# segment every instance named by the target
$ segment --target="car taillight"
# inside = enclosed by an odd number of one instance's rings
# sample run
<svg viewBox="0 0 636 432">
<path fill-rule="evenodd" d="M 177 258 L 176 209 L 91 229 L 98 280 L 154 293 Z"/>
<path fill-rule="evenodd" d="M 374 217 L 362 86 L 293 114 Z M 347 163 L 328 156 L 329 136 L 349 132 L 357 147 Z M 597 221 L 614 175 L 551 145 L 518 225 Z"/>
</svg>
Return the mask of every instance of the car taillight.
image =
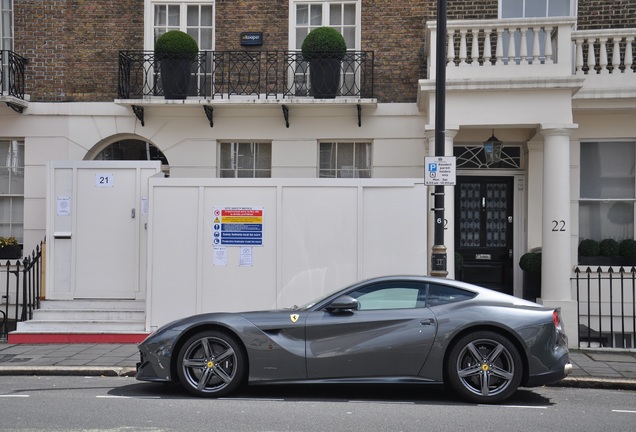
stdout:
<svg viewBox="0 0 636 432">
<path fill-rule="evenodd" d="M 553 320 L 556 328 L 560 328 L 560 314 L 558 309 L 557 309 L 553 311 Z"/>
</svg>

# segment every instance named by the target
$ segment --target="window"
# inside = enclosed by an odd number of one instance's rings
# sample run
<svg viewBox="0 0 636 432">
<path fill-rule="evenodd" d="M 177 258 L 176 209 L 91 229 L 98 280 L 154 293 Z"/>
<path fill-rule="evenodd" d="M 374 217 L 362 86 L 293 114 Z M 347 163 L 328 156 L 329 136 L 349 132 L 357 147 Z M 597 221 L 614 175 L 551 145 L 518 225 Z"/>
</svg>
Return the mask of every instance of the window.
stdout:
<svg viewBox="0 0 636 432">
<path fill-rule="evenodd" d="M 16 140 L 0 140 L 0 236 L 5 237 L 15 236 L 19 243 L 22 243 L 23 239 L 24 199 L 24 142 Z"/>
<path fill-rule="evenodd" d="M 572 16 L 574 11 L 571 9 L 575 2 L 568 0 L 500 0 L 500 14 L 501 18 L 520 18 L 543 17 L 568 16 Z"/>
<path fill-rule="evenodd" d="M 358 8 L 359 1 L 351 1 L 347 2 L 337 1 L 326 1 L 309 1 L 295 2 L 294 13 L 295 30 L 293 33 L 295 36 L 295 45 L 292 49 L 300 50 L 304 39 L 311 30 L 323 26 L 328 26 L 337 29 L 343 36 L 349 50 L 355 50 L 359 48 L 358 37 L 357 39 Z"/>
<path fill-rule="evenodd" d="M 220 143 L 220 177 L 225 178 L 266 178 L 271 177 L 271 143 L 259 142 L 253 142 L 249 143 L 241 142 Z"/>
<path fill-rule="evenodd" d="M 194 38 L 198 45 L 200 50 L 212 50 L 214 37 L 214 2 L 203 2 L 187 1 L 175 2 L 154 0 L 152 4 L 153 15 L 152 20 L 153 44 L 161 35 L 170 30 L 180 30 L 187 33 Z"/>
<path fill-rule="evenodd" d="M 359 310 L 407 309 L 422 306 L 418 304 L 418 299 L 423 298 L 423 289 L 424 285 L 411 283 L 398 284 L 383 284 L 368 286 L 348 294 L 359 301 Z"/>
<path fill-rule="evenodd" d="M 293 6 L 290 11 L 294 28 L 290 30 L 290 49 L 300 51 L 305 38 L 310 31 L 316 28 L 324 26 L 335 28 L 343 35 L 348 51 L 355 51 L 360 50 L 359 24 L 360 20 L 360 0 L 348 1 L 312 0 L 298 1 L 292 0 Z M 356 79 L 355 75 L 360 73 L 354 65 L 355 54 L 345 56 L 342 67 L 342 94 L 348 94 L 355 86 Z M 309 84 L 307 80 L 308 64 L 300 60 L 296 66 L 296 73 L 294 79 L 295 91 L 297 96 L 303 96 L 307 94 Z"/>
<path fill-rule="evenodd" d="M 579 212 L 579 236 L 581 240 L 586 239 L 600 240 L 612 238 L 618 241 L 634 237 L 634 201 L 636 201 L 636 178 L 635 174 L 636 160 L 636 141 L 627 141 L 625 142 L 582 142 L 580 148 L 580 189 Z"/>
<path fill-rule="evenodd" d="M 443 285 L 429 284 L 426 306 L 430 307 L 450 303 L 466 300 L 473 298 L 477 294 L 457 288 Z"/>
<path fill-rule="evenodd" d="M 319 169 L 319 177 L 324 178 L 371 178 L 371 144 L 363 142 L 320 142 Z"/>
<path fill-rule="evenodd" d="M 0 50 L 9 51 L 13 51 L 13 31 L 12 0 L 0 0 Z M 9 55 L 2 55 L 2 63 L 0 66 L 3 77 L 8 77 L 9 69 Z M 8 79 L 2 79 L 2 87 L 0 90 L 0 94 L 8 92 Z"/>
</svg>

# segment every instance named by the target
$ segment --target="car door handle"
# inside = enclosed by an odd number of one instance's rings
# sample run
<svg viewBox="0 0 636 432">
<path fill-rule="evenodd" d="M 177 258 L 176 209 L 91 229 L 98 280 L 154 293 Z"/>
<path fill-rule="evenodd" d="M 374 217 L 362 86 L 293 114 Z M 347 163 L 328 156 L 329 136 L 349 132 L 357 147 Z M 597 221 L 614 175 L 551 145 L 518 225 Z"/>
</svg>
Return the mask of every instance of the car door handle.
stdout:
<svg viewBox="0 0 636 432">
<path fill-rule="evenodd" d="M 435 320 L 432 318 L 427 318 L 429 319 L 424 319 L 420 321 L 420 324 L 423 325 L 433 325 L 435 324 Z"/>
</svg>

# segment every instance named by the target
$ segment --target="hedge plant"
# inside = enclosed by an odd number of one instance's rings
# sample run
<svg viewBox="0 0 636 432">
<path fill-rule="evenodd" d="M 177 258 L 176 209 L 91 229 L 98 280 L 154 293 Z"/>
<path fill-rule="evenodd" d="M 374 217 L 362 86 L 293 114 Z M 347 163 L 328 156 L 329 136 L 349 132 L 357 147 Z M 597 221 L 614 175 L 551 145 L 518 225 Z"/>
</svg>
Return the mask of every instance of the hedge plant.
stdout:
<svg viewBox="0 0 636 432">
<path fill-rule="evenodd" d="M 341 34 L 336 29 L 329 27 L 320 27 L 311 31 L 305 38 L 302 44 L 301 49 L 304 60 L 309 61 L 322 57 L 324 57 L 341 60 L 344 58 L 347 49 L 345 40 Z"/>
</svg>

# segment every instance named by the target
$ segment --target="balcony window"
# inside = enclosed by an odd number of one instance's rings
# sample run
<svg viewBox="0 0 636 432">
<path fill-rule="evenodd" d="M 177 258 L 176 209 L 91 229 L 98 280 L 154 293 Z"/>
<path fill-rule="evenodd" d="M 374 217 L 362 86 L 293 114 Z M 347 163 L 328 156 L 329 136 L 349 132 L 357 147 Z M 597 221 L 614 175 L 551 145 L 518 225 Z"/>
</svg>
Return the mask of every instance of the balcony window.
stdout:
<svg viewBox="0 0 636 432">
<path fill-rule="evenodd" d="M 220 161 L 219 176 L 223 178 L 267 178 L 271 177 L 271 143 L 267 142 L 226 142 L 220 144 Z"/>
<path fill-rule="evenodd" d="M 618 241 L 634 237 L 634 203 L 636 199 L 636 179 L 635 175 L 636 159 L 636 142 L 632 141 L 624 142 L 581 142 L 580 171 L 579 228 L 580 239 L 593 239 L 599 241 L 610 237 Z"/>
<path fill-rule="evenodd" d="M 152 18 L 153 27 L 152 28 L 153 46 L 155 41 L 164 33 L 171 30 L 180 30 L 187 33 L 194 38 L 198 45 L 200 50 L 212 50 L 214 38 L 214 2 L 191 1 L 169 2 L 156 0 L 151 2 Z"/>
<path fill-rule="evenodd" d="M 360 50 L 359 24 L 360 20 L 360 0 L 352 1 L 321 1 L 306 0 L 304 1 L 294 1 L 293 7 L 291 11 L 294 28 L 290 30 L 290 46 L 292 50 L 300 51 L 305 38 L 310 31 L 316 28 L 324 26 L 335 28 L 343 35 L 348 51 Z M 302 96 L 307 94 L 308 84 L 308 65 L 305 61 L 297 63 L 294 82 L 296 89 L 296 95 Z M 343 63 L 342 79 L 344 84 L 344 88 L 355 88 L 357 71 L 352 60 L 354 57 L 348 56 Z"/>
<path fill-rule="evenodd" d="M 500 15 L 501 18 L 537 18 L 561 16 L 573 16 L 574 12 L 573 7 L 575 2 L 568 0 L 501 0 Z"/>
<path fill-rule="evenodd" d="M 13 30 L 12 25 L 13 21 L 12 10 L 12 0 L 0 0 L 0 50 L 9 51 L 13 51 Z M 9 55 L 2 55 L 2 64 L 0 65 L 1 71 L 1 75 L 5 77 L 9 76 Z M 0 94 L 8 92 L 8 80 L 4 79 L 2 82 L 3 89 L 0 89 Z"/>
<path fill-rule="evenodd" d="M 16 140 L 0 140 L 0 237 L 16 237 L 19 243 L 23 243 L 24 200 L 24 142 Z"/>
<path fill-rule="evenodd" d="M 365 142 L 320 142 L 319 169 L 319 177 L 324 178 L 371 178 L 371 143 Z"/>
</svg>

